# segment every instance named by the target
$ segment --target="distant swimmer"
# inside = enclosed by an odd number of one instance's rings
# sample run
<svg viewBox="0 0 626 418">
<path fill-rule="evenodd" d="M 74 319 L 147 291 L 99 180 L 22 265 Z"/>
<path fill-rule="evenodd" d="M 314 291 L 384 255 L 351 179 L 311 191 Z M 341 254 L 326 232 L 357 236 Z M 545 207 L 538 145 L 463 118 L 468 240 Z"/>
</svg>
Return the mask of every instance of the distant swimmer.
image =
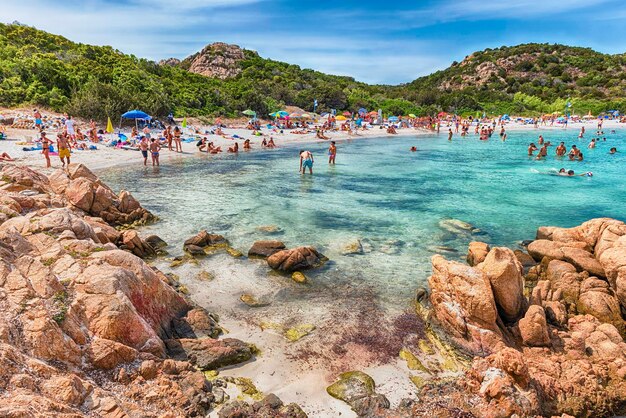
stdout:
<svg viewBox="0 0 626 418">
<path fill-rule="evenodd" d="M 417 150 L 418 149 L 414 146 L 410 148 L 411 153 L 412 152 L 416 152 Z"/>
<path fill-rule="evenodd" d="M 617 153 L 617 149 L 614 147 L 612 147 L 609 152 L 610 154 L 614 154 Z"/>
<path fill-rule="evenodd" d="M 453 132 L 452 129 L 449 129 L 448 136 L 448 140 L 451 141 L 453 136 Z"/>
<path fill-rule="evenodd" d="M 594 149 L 596 146 L 596 140 L 594 137 L 589 144 L 588 147 L 588 149 Z"/>
<path fill-rule="evenodd" d="M 534 143 L 530 143 L 529 147 L 528 148 L 528 156 L 533 156 L 534 151 L 536 151 L 538 149 Z"/>
<path fill-rule="evenodd" d="M 557 174 L 557 175 L 561 176 L 572 177 L 576 176 L 585 177 L 592 177 L 593 173 L 592 172 L 588 172 L 581 174 L 576 175 L 574 171 L 572 170 L 567 170 L 567 171 L 563 168 L 561 168 Z"/>
<path fill-rule="evenodd" d="M 544 143 L 544 144 L 539 151 L 539 152 L 536 158 L 538 160 L 547 157 L 547 148 L 550 144 L 549 141 L 548 143 Z"/>
<path fill-rule="evenodd" d="M 565 145 L 564 142 L 562 142 L 557 146 L 556 151 L 556 155 L 560 157 L 564 156 L 566 154 L 567 150 Z"/>
<path fill-rule="evenodd" d="M 540 135 L 538 139 L 538 143 L 539 145 L 543 145 L 544 143 L 544 139 L 542 135 Z"/>
</svg>

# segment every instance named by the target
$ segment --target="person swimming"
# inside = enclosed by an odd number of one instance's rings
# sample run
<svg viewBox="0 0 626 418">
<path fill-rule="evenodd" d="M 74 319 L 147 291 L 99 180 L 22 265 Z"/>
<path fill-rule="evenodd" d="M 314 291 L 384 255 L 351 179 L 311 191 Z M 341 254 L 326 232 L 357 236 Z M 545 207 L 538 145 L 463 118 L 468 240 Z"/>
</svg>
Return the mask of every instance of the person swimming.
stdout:
<svg viewBox="0 0 626 418">
<path fill-rule="evenodd" d="M 530 143 L 528 149 L 528 156 L 533 156 L 533 152 L 537 150 L 538 149 L 534 143 Z"/>
<path fill-rule="evenodd" d="M 414 146 L 410 148 L 411 153 L 412 152 L 416 152 L 417 150 L 418 149 Z"/>
<path fill-rule="evenodd" d="M 609 152 L 610 154 L 614 154 L 618 152 L 617 151 L 616 147 L 612 147 Z"/>
</svg>

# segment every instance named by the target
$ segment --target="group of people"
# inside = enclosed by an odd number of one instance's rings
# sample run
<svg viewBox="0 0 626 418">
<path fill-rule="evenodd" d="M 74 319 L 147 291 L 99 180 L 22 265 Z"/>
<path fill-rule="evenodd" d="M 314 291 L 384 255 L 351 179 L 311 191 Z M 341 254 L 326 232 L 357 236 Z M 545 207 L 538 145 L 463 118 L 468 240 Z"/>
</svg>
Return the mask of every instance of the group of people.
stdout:
<svg viewBox="0 0 626 418">
<path fill-rule="evenodd" d="M 312 152 L 308 150 L 300 150 L 299 153 L 300 162 L 299 169 L 300 174 L 305 174 L 308 167 L 309 174 L 313 175 L 313 170 L 314 158 Z M 331 141 L 329 148 L 328 147 L 329 163 L 331 165 L 335 165 L 337 150 L 335 141 Z"/>
</svg>

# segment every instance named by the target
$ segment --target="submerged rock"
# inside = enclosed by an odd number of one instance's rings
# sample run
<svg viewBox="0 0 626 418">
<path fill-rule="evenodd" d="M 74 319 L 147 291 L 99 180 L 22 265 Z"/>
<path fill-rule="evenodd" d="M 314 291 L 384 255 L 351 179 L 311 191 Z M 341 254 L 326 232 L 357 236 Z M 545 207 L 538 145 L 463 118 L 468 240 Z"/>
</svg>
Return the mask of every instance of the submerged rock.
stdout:
<svg viewBox="0 0 626 418">
<path fill-rule="evenodd" d="M 255 308 L 269 306 L 272 302 L 265 298 L 258 299 L 254 296 L 250 294 L 244 294 L 240 296 L 240 300 L 244 303 L 250 307 L 254 307 Z"/>
<path fill-rule="evenodd" d="M 360 255 L 364 254 L 364 249 L 360 240 L 356 239 L 342 246 L 341 250 L 340 248 L 340 253 L 343 255 Z"/>
<path fill-rule="evenodd" d="M 293 272 L 291 276 L 292 280 L 298 283 L 302 284 L 307 283 L 308 279 L 307 278 L 302 272 L 296 271 L 297 272 Z"/>
</svg>

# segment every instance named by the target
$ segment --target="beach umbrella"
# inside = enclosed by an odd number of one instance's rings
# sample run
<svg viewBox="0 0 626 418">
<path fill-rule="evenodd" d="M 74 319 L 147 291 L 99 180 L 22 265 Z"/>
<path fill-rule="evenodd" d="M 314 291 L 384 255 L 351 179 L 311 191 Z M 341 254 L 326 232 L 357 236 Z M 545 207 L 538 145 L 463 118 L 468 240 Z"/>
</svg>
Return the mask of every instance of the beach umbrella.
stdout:
<svg viewBox="0 0 626 418">
<path fill-rule="evenodd" d="M 110 117 L 108 117 L 107 125 L 106 130 L 107 133 L 113 133 L 114 131 Z"/>
<path fill-rule="evenodd" d="M 442 111 L 443 112 L 439 112 L 438 115 L 438 117 L 442 117 L 447 115 L 447 113 Z"/>
<path fill-rule="evenodd" d="M 134 120 L 141 119 L 148 120 L 152 118 L 146 113 L 140 110 L 132 110 L 122 114 L 122 118 L 127 119 L 136 119 Z"/>
<path fill-rule="evenodd" d="M 298 119 L 302 117 L 300 113 L 294 112 L 289 115 L 290 118 L 294 119 Z"/>
<path fill-rule="evenodd" d="M 349 117 L 353 115 L 349 112 L 347 111 L 345 111 L 344 113 L 343 111 L 343 116 Z"/>
<path fill-rule="evenodd" d="M 242 112 L 242 113 L 247 116 L 251 116 L 254 117 L 256 116 L 256 112 L 252 110 L 248 109 Z"/>
<path fill-rule="evenodd" d="M 409 116 L 408 114 L 409 118 L 416 118 L 416 115 L 414 114 L 409 114 Z"/>
<path fill-rule="evenodd" d="M 339 116 L 337 116 L 336 119 L 338 121 L 344 121 L 348 119 L 345 116 L 341 115 Z"/>
<path fill-rule="evenodd" d="M 151 118 L 148 114 L 140 110 L 132 110 L 122 114 L 121 119 L 134 119 L 136 123 L 136 128 L 137 126 L 137 120 L 150 120 Z M 121 120 L 120 121 L 120 127 L 121 125 Z"/>
<path fill-rule="evenodd" d="M 181 125 L 184 128 L 188 127 L 187 126 L 187 121 L 186 117 L 184 117 Z"/>
<path fill-rule="evenodd" d="M 301 114 L 300 117 L 304 119 L 310 119 L 313 117 L 309 114 L 305 113 L 303 114 Z"/>
<path fill-rule="evenodd" d="M 271 114 L 269 115 L 276 118 L 283 118 L 289 115 L 289 113 L 285 111 L 278 111 Z"/>
<path fill-rule="evenodd" d="M 398 122 L 399 120 L 399 118 L 395 116 L 391 116 L 393 117 L 389 117 L 388 120 L 390 122 Z"/>
</svg>

